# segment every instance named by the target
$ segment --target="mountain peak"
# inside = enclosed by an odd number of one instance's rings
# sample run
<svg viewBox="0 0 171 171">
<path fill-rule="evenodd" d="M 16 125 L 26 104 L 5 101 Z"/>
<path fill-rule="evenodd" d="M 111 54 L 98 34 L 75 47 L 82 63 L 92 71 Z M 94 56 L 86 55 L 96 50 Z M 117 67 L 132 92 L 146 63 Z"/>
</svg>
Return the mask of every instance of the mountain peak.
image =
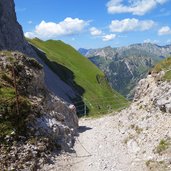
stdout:
<svg viewBox="0 0 171 171">
<path fill-rule="evenodd" d="M 15 7 L 14 0 L 11 0 L 7 2 L 6 0 L 1 0 L 0 3 L 0 43 L 0 50 L 6 50 L 23 52 L 24 53 L 31 56 L 35 56 L 35 53 L 25 39 L 24 36 L 21 25 L 18 23 L 15 11 Z"/>
</svg>

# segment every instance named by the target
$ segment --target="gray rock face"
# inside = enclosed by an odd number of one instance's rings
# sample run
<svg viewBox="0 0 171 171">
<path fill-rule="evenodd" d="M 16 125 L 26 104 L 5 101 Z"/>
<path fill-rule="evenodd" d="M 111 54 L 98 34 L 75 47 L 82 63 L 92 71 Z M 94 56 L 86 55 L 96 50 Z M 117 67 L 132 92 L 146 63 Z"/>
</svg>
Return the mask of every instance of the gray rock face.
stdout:
<svg viewBox="0 0 171 171">
<path fill-rule="evenodd" d="M 24 37 L 21 25 L 17 22 L 17 20 L 15 10 L 14 0 L 7 1 L 5 0 L 1 0 L 0 3 L 0 43 L 0 50 L 4 50 L 19 51 L 24 53 L 30 56 L 35 56 L 35 52 L 33 50 L 28 44 Z"/>
<path fill-rule="evenodd" d="M 23 33 L 22 28 L 17 21 L 16 17 L 15 10 L 14 0 L 0 0 L 0 50 L 14 51 L 18 51 L 36 59 L 44 66 L 44 71 L 42 68 L 38 63 L 38 62 L 20 53 L 16 52 L 10 54 L 10 52 L 0 52 L 0 72 L 5 72 L 10 69 L 8 67 L 10 64 L 9 55 L 17 64 L 17 76 L 21 81 L 18 85 L 19 94 L 27 97 L 32 106 L 31 113 L 28 113 L 28 117 L 29 121 L 26 125 L 28 130 L 25 134 L 29 137 L 33 137 L 38 142 L 40 141 L 40 137 L 48 137 L 49 141 L 61 146 L 63 150 L 70 150 L 73 144 L 78 125 L 78 119 L 75 111 L 70 109 L 67 102 L 60 100 L 63 98 L 69 101 L 69 97 L 75 96 L 75 92 L 45 65 L 40 59 L 32 48 L 27 42 L 24 37 Z M 29 170 L 31 164 L 35 165 L 32 161 L 37 162 L 38 157 L 42 157 L 42 152 L 45 153 L 46 151 L 47 142 L 42 145 L 35 145 L 36 151 L 32 150 L 32 147 L 28 147 L 28 141 L 25 145 L 20 143 L 19 153 L 15 154 L 13 148 L 7 154 L 4 149 L 0 147 L 0 162 L 2 158 L 5 163 L 0 163 L 0 170 L 21 170 L 19 163 L 19 159 L 24 166 L 21 165 L 22 168 Z M 41 152 L 40 154 L 36 154 L 38 150 Z M 34 166 L 31 170 L 35 170 Z M 52 146 L 49 142 L 49 146 L 53 147 Z M 38 165 L 43 162 L 38 162 Z M 51 89 L 52 93 L 48 91 Z M 18 147 L 14 145 L 14 148 Z M 12 156 L 13 158 L 9 157 Z"/>
<path fill-rule="evenodd" d="M 70 109 L 68 103 L 55 96 L 49 92 L 44 84 L 44 73 L 40 65 L 33 59 L 29 58 L 24 55 L 20 53 L 12 53 L 10 56 L 11 58 L 15 58 L 15 64 L 17 62 L 16 70 L 18 71 L 17 75 L 18 79 L 17 87 L 19 94 L 28 97 L 32 107 L 32 111 L 30 115 L 30 120 L 28 123 L 28 128 L 35 131 L 31 132 L 37 136 L 43 136 L 47 137 L 58 144 L 62 146 L 64 150 L 67 150 L 73 145 L 72 142 L 74 134 L 76 134 L 78 126 L 78 119 L 75 110 Z M 9 54 L 7 55 L 2 52 L 0 55 L 0 72 L 6 72 L 9 70 L 8 67 L 12 62 L 8 60 Z"/>
</svg>

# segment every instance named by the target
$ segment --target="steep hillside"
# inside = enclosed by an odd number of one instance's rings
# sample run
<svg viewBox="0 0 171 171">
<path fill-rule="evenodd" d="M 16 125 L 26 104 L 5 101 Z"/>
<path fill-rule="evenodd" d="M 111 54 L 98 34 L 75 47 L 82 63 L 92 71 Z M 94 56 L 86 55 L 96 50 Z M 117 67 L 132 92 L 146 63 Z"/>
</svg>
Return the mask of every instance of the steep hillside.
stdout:
<svg viewBox="0 0 171 171">
<path fill-rule="evenodd" d="M 112 87 L 117 90 L 122 94 L 129 97 L 133 95 L 133 92 L 131 92 L 134 88 L 137 82 L 147 74 L 148 70 L 152 67 L 159 61 L 168 56 L 171 52 L 171 47 L 170 45 L 166 46 L 160 46 L 153 44 L 149 43 L 146 43 L 142 44 L 134 44 L 126 47 L 116 48 L 107 47 L 99 49 L 95 49 L 85 50 L 81 49 L 80 53 L 81 53 L 87 57 L 103 71 L 104 71 L 110 82 Z"/>
<path fill-rule="evenodd" d="M 114 96 L 114 102 L 113 99 L 113 93 L 110 87 L 108 86 L 106 81 L 102 72 L 101 72 L 89 62 L 88 63 L 86 59 L 80 60 L 78 53 L 68 46 L 62 43 L 60 44 L 58 41 L 59 51 L 54 48 L 55 44 L 53 41 L 48 41 L 45 45 L 49 44 L 45 51 L 48 50 L 47 52 L 49 59 L 48 59 L 43 52 L 32 46 L 25 40 L 22 28 L 17 21 L 15 10 L 14 0 L 10 0 L 8 4 L 6 0 L 1 0 L 0 3 L 0 50 L 18 51 L 28 55 L 29 56 L 34 57 L 37 61 L 43 65 L 45 83 L 48 89 L 56 95 L 62 99 L 70 103 L 75 102 L 79 113 L 88 113 L 92 107 L 91 111 L 95 111 L 99 108 L 104 108 L 101 106 L 99 107 L 98 104 L 100 100 L 100 106 L 102 104 L 102 100 L 105 101 L 103 106 L 107 108 L 105 104 L 112 104 L 107 107 L 113 106 L 115 109 L 121 107 L 122 105 L 118 105 L 116 98 L 124 103 L 126 102 L 121 96 L 116 93 L 115 94 L 117 97 Z M 72 61 L 68 54 L 77 59 Z M 108 103 L 108 101 L 103 99 L 104 97 L 109 98 L 110 102 Z M 88 102 L 86 102 L 87 108 L 85 105 L 86 98 L 88 98 Z M 97 83 L 96 76 L 97 76 L 98 81 L 100 84 Z M 90 103 L 95 103 L 91 107 Z M 54 62 L 49 61 L 54 59 Z M 83 93 L 84 94 L 83 99 L 82 98 Z M 104 111 L 100 111 L 101 114 Z M 41 46 L 40 48 L 44 50 Z"/>
<path fill-rule="evenodd" d="M 104 113 L 113 109 L 118 109 L 124 107 L 128 102 L 118 93 L 110 88 L 104 75 L 98 68 L 87 59 L 78 53 L 75 49 L 61 41 L 56 41 L 52 40 L 44 41 L 38 39 L 29 40 L 30 43 L 41 50 L 37 51 L 38 54 L 44 61 L 48 66 L 52 68 L 52 70 L 60 76 L 60 78 L 68 84 L 79 93 L 79 98 L 72 100 L 78 109 L 78 113 L 90 112 L 91 114 Z M 86 112 L 85 110 L 85 106 L 86 104 Z"/>
<path fill-rule="evenodd" d="M 67 151 L 71 149 L 74 141 L 73 137 L 77 131 L 78 123 L 78 119 L 75 111 L 70 108 L 68 103 L 62 101 L 56 96 L 55 96 L 48 91 L 44 83 L 44 75 L 42 66 L 34 59 L 17 52 L 12 52 L 4 51 L 0 53 L 0 145 L 0 170 L 37 170 L 39 166 L 51 159 L 51 151 L 59 149 L 65 150 Z"/>
</svg>

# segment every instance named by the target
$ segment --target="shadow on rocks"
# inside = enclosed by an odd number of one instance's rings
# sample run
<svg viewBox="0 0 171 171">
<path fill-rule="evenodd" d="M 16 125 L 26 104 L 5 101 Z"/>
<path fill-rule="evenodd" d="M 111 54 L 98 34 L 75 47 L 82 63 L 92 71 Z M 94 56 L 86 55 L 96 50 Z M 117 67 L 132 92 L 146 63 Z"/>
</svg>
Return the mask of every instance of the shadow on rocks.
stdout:
<svg viewBox="0 0 171 171">
<path fill-rule="evenodd" d="M 90 127 L 84 126 L 80 126 L 78 129 L 79 134 L 80 133 L 84 133 L 83 132 L 93 129 Z"/>
</svg>

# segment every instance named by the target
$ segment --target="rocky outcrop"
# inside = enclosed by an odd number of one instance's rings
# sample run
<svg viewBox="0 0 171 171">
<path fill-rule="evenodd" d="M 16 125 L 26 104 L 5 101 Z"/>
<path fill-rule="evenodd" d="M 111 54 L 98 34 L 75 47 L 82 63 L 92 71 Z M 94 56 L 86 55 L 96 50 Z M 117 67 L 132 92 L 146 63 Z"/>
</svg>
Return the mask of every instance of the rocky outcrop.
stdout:
<svg viewBox="0 0 171 171">
<path fill-rule="evenodd" d="M 74 142 L 74 136 L 77 132 L 78 120 L 75 109 L 69 107 L 70 99 L 75 97 L 77 93 L 72 90 L 72 88 L 65 83 L 54 73 L 48 67 L 38 56 L 30 44 L 25 40 L 22 28 L 17 21 L 15 10 L 14 0 L 4 1 L 6 0 L 0 0 L 0 50 L 4 50 L 0 54 L 0 132 L 3 132 L 0 135 L 0 170 L 37 170 L 39 166 L 50 160 L 52 151 L 58 149 L 67 151 L 71 150 Z"/>
<path fill-rule="evenodd" d="M 14 66 L 14 71 L 16 78 L 16 84 L 18 92 L 18 98 L 21 99 L 26 98 L 31 110 L 25 110 L 26 107 L 19 104 L 19 115 L 14 113 L 11 119 L 8 120 L 13 124 L 12 131 L 6 133 L 6 137 L 0 137 L 0 140 L 5 142 L 11 146 L 9 149 L 9 154 L 6 153 L 3 143 L 0 147 L 0 160 L 4 161 L 0 163 L 0 170 L 8 169 L 7 170 L 15 169 L 21 169 L 17 167 L 31 168 L 33 163 L 35 169 L 41 162 L 42 158 L 46 158 L 50 157 L 50 151 L 59 148 L 65 151 L 71 150 L 74 142 L 74 137 L 77 133 L 78 124 L 78 120 L 75 109 L 70 107 L 70 104 L 60 99 L 49 92 L 46 88 L 44 81 L 44 73 L 41 65 L 33 58 L 29 58 L 22 54 L 17 52 L 0 52 L 0 79 L 1 81 L 0 90 L 5 91 L 4 88 L 9 87 L 13 88 L 14 84 L 14 74 L 11 75 L 11 67 Z M 6 118 L 9 114 L 6 110 L 10 107 L 7 102 L 7 109 L 4 99 L 8 95 L 0 93 L 0 99 L 4 103 L 4 110 L 0 110 L 0 125 L 6 124 Z M 23 126 L 19 128 L 26 131 L 18 130 L 18 124 L 22 125 Z M 15 117 L 19 117 L 19 120 L 13 121 Z M 11 103 L 15 100 L 15 96 L 14 99 L 10 99 Z M 14 109 L 16 108 L 16 104 L 14 102 Z M 10 156 L 14 156 L 11 160 Z M 25 116 L 24 119 L 21 114 Z M 37 164 L 34 163 L 38 160 Z M 15 140 L 15 144 L 13 143 Z"/>
<path fill-rule="evenodd" d="M 28 123 L 29 126 L 31 124 L 30 128 L 33 127 L 38 130 L 37 134 L 45 136 L 45 135 L 51 138 L 53 137 L 55 141 L 59 139 L 58 135 L 63 136 L 63 134 L 70 135 L 75 133 L 78 126 L 78 119 L 76 113 L 76 111 L 69 108 L 70 104 L 63 101 L 49 92 L 44 84 L 44 73 L 40 64 L 32 58 L 27 57 L 22 54 L 14 52 L 9 56 L 15 60 L 14 65 L 18 79 L 18 90 L 20 94 L 25 96 L 29 98 L 29 100 L 32 104 L 33 112 L 38 114 L 38 117 L 32 116 L 36 118 L 33 123 Z M 3 72 L 9 70 L 8 66 L 12 63 L 8 59 L 9 57 L 2 52 L 0 65 Z M 61 145 L 65 145 L 65 142 L 62 142 Z M 52 128 L 56 126 L 56 130 Z M 47 132 L 46 127 L 48 130 Z M 56 136 L 51 136 L 54 135 Z"/>
<path fill-rule="evenodd" d="M 17 20 L 15 10 L 14 0 L 8 0 L 10 1 L 2 0 L 0 2 L 0 42 L 0 50 L 6 50 L 17 51 L 22 52 L 30 56 L 35 56 L 36 54 L 27 42 L 24 37 L 21 25 L 17 22 Z"/>
<path fill-rule="evenodd" d="M 165 72 L 166 71 L 162 71 L 158 73 L 153 73 L 147 76 L 147 78 L 140 80 L 136 88 L 136 92 L 134 97 L 134 101 L 131 106 L 127 109 L 121 112 L 118 116 L 121 123 L 121 129 L 124 136 L 124 141 L 129 149 L 130 148 L 133 153 L 135 153 L 135 158 L 133 161 L 138 170 L 156 170 L 157 167 L 160 170 L 170 170 L 171 166 L 170 167 L 171 133 L 170 126 L 171 118 L 170 113 L 171 115 L 171 90 L 170 92 L 171 86 L 171 82 L 164 80 Z M 135 163 L 138 159 L 141 163 Z M 138 149 L 139 150 L 134 152 L 134 149 Z M 136 143 L 136 146 L 132 143 Z"/>
<path fill-rule="evenodd" d="M 159 109 L 163 112 L 171 113 L 171 86 L 170 82 L 166 81 L 162 81 L 162 77 L 165 75 L 165 71 L 162 71 L 157 74 L 148 75 L 146 79 L 141 79 L 136 88 L 136 92 L 134 97 L 134 101 L 140 101 L 142 105 L 142 106 L 153 107 L 153 108 L 155 107 Z"/>
</svg>

